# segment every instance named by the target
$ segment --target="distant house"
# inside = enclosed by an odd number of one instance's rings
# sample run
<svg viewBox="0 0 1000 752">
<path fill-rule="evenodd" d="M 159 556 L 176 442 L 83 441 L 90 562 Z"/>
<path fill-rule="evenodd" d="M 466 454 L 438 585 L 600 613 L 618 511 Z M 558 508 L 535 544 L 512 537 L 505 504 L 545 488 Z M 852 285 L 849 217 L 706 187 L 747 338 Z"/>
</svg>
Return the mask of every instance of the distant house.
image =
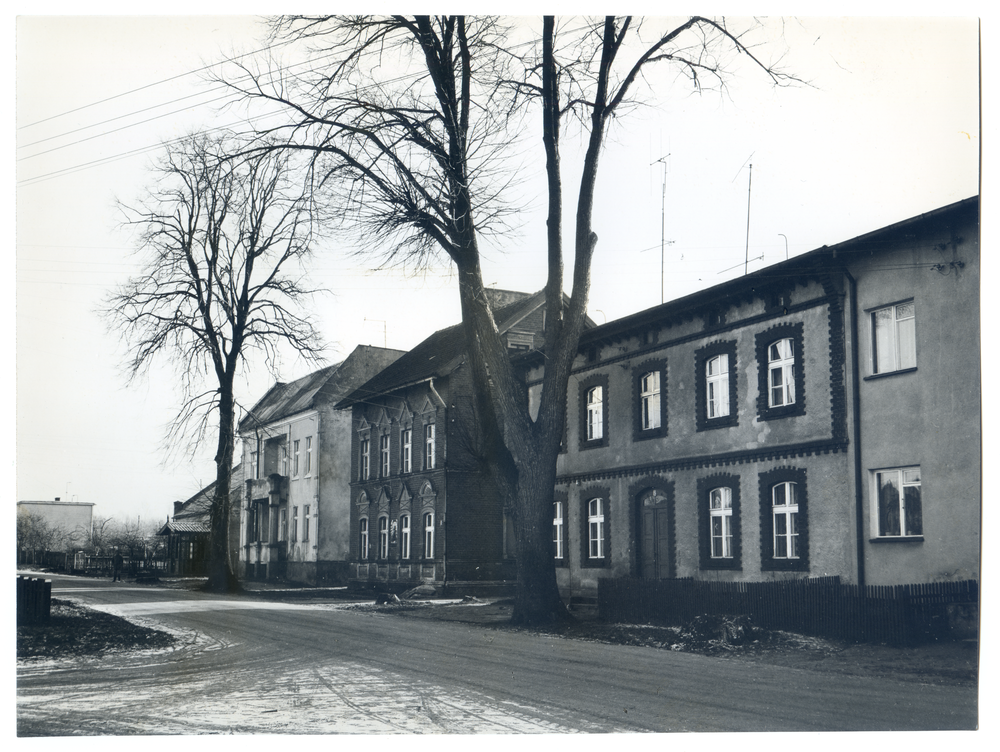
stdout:
<svg viewBox="0 0 1000 752">
<path fill-rule="evenodd" d="M 464 327 L 457 325 L 436 332 L 348 396 L 339 405 L 352 410 L 350 495 L 351 558 L 350 579 L 351 587 L 402 590 L 424 582 L 455 593 L 467 589 L 502 589 L 511 585 L 514 574 L 513 541 L 503 498 L 476 459 L 478 432 Z M 490 290 L 496 323 L 512 354 L 522 354 L 544 346 L 544 291 L 535 294 Z"/>
<path fill-rule="evenodd" d="M 350 414 L 333 408 L 338 401 L 401 356 L 403 351 L 360 345 L 341 363 L 324 368 L 288 384 L 278 383 L 253 406 L 239 427 L 246 476 L 243 497 L 239 506 L 241 529 L 239 557 L 243 576 L 250 579 L 284 578 L 307 583 L 336 583 L 345 580 L 349 547 Z"/>
<path fill-rule="evenodd" d="M 604 577 L 762 582 L 835 575 L 848 584 L 889 585 L 979 579 L 981 489 L 980 280 L 979 199 L 974 197 L 778 264 L 584 332 L 569 385 L 567 450 L 560 455 L 553 499 L 553 548 L 560 588 L 568 596 L 593 596 Z M 538 390 L 544 365 L 539 357 L 528 377 L 530 394 Z"/>
<path fill-rule="evenodd" d="M 216 483 L 212 482 L 185 502 L 174 501 L 174 513 L 155 535 L 166 538 L 167 574 L 177 576 L 202 576 L 207 574 L 211 531 L 210 522 L 210 513 L 215 494 Z M 229 539 L 231 560 L 235 566 L 239 559 L 239 532 L 240 506 L 243 493 L 243 465 L 238 463 L 232 470 L 230 478 L 230 501 L 231 505 Z"/>
</svg>

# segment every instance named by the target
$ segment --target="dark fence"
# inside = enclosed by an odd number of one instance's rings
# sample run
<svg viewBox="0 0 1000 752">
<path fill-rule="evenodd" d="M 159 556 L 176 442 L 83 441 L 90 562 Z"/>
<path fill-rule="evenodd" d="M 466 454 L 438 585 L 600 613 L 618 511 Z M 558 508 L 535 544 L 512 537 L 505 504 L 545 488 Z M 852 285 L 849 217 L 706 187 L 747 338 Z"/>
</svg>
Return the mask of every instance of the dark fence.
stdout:
<svg viewBox="0 0 1000 752">
<path fill-rule="evenodd" d="M 21 625 L 42 623 L 48 621 L 51 611 L 51 580 L 21 576 L 17 576 L 17 587 L 16 591 L 17 605 L 17 623 Z"/>
<path fill-rule="evenodd" d="M 853 641 L 909 644 L 952 637 L 975 636 L 978 624 L 978 583 L 974 581 L 932 583 L 917 585 L 859 587 L 841 583 L 837 577 L 819 579 L 770 582 L 713 582 L 682 579 L 652 581 L 629 578 L 600 579 L 598 591 L 598 610 L 604 621 L 681 625 L 702 614 L 748 615 L 758 627 Z"/>
</svg>

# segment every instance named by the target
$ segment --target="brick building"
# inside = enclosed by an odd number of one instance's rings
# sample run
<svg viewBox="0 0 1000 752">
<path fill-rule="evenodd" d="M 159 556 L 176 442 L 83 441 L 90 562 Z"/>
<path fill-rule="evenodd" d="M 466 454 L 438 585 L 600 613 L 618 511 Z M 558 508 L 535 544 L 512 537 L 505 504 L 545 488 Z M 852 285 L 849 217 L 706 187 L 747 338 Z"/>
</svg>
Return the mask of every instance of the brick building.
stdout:
<svg viewBox="0 0 1000 752">
<path fill-rule="evenodd" d="M 975 197 L 810 253 L 584 332 L 569 385 L 567 447 L 559 460 L 553 532 L 558 581 L 565 596 L 593 596 L 600 578 L 611 576 L 761 581 L 833 575 L 861 585 L 979 579 L 981 472 L 979 280 L 979 200 Z M 530 391 L 536 390 L 542 367 L 539 357 L 528 376 Z"/>
</svg>

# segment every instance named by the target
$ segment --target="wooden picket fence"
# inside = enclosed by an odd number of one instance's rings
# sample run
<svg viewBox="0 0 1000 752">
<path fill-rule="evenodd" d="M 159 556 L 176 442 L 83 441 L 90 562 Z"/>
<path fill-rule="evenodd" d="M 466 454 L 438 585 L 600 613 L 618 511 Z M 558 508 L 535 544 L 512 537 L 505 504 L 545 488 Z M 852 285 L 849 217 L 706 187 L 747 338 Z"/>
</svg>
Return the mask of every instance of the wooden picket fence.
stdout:
<svg viewBox="0 0 1000 752">
<path fill-rule="evenodd" d="M 908 644 L 950 637 L 953 611 L 957 607 L 978 612 L 978 584 L 975 580 L 893 586 L 860 586 L 841 583 L 838 577 L 770 582 L 722 582 L 679 579 L 654 581 L 629 578 L 608 578 L 599 580 L 598 609 L 603 621 L 624 623 L 645 623 L 680 626 L 703 614 L 748 615 L 758 627 L 851 641 Z"/>
</svg>

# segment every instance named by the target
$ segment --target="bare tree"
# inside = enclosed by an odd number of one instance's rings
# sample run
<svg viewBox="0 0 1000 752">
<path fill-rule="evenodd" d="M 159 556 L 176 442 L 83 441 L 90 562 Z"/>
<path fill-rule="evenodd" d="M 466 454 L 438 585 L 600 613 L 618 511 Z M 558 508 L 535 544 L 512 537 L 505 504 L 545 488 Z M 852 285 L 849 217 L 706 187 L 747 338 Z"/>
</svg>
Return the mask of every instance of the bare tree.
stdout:
<svg viewBox="0 0 1000 752">
<path fill-rule="evenodd" d="M 115 331 L 122 331 L 130 353 L 128 371 L 132 379 L 145 373 L 155 358 L 170 358 L 178 368 L 184 401 L 170 435 L 177 441 L 187 436 L 203 440 L 214 421 L 218 437 L 215 457 L 217 480 L 211 511 L 211 534 L 208 588 L 217 590 L 237 588 L 234 563 L 229 557 L 230 479 L 234 453 L 236 417 L 234 383 L 238 371 L 254 353 L 273 371 L 283 342 L 307 358 L 319 359 L 321 341 L 311 322 L 296 307 L 309 292 L 300 281 L 302 259 L 308 256 L 318 220 L 308 191 L 294 181 L 290 152 L 264 152 L 238 159 L 229 158 L 240 150 L 229 137 L 200 135 L 168 148 L 157 169 L 154 187 L 137 209 L 127 209 L 130 224 L 139 229 L 139 251 L 148 255 L 144 274 L 130 280 L 110 297 L 107 312 Z"/>
<path fill-rule="evenodd" d="M 725 22 L 696 16 L 651 35 L 631 19 L 575 20 L 560 30 L 554 18 L 545 18 L 541 30 L 528 37 L 493 18 L 397 17 L 286 17 L 273 22 L 274 42 L 304 42 L 314 50 L 313 64 L 295 68 L 245 66 L 229 81 L 248 101 L 279 105 L 287 115 L 278 125 L 257 130 L 269 142 L 312 152 L 315 175 L 340 187 L 341 208 L 361 233 L 365 248 L 378 250 L 391 260 L 417 259 L 443 251 L 455 266 L 474 382 L 482 452 L 490 472 L 513 511 L 516 544 L 517 586 L 512 619 L 515 623 L 544 623 L 567 616 L 557 590 L 552 554 L 552 495 L 564 422 L 568 379 L 584 323 L 589 294 L 591 261 L 597 245 L 592 218 L 598 167 L 610 121 L 627 106 L 651 65 L 674 65 L 697 85 L 724 83 L 726 53 L 740 54 L 780 84 L 791 79 L 755 57 L 742 34 L 730 31 Z M 548 190 L 545 366 L 540 405 L 534 418 L 530 415 L 524 380 L 514 369 L 494 321 L 481 273 L 479 237 L 502 227 L 510 207 L 503 200 L 512 170 L 509 146 L 523 127 L 525 106 L 540 106 Z M 580 124 L 585 150 L 576 201 L 571 295 L 564 299 L 563 188 L 560 144 L 569 118 Z"/>
</svg>

